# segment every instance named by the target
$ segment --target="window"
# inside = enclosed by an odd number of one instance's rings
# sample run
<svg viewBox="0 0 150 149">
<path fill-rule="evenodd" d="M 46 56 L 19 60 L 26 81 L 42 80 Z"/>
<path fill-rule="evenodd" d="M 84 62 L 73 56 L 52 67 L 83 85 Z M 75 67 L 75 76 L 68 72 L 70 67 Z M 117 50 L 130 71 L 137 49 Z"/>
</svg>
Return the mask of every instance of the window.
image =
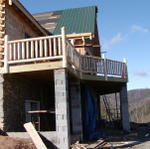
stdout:
<svg viewBox="0 0 150 149">
<path fill-rule="evenodd" d="M 25 106 L 26 118 L 26 122 L 37 122 L 38 120 L 38 114 L 29 114 L 28 111 L 33 111 L 40 110 L 40 101 L 32 100 L 26 100 L 25 102 Z"/>
</svg>

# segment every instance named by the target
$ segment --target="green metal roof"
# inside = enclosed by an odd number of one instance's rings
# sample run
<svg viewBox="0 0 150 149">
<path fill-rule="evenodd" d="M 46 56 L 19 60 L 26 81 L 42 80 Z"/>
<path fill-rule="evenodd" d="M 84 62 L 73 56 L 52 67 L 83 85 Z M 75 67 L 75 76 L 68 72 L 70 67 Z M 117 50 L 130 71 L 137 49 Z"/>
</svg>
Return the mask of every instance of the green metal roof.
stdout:
<svg viewBox="0 0 150 149">
<path fill-rule="evenodd" d="M 94 33 L 95 27 L 96 15 L 97 11 L 97 7 L 95 6 L 88 6 L 90 7 L 77 8 L 71 9 L 67 9 L 62 12 L 62 15 L 61 15 L 57 25 L 53 33 L 54 34 L 59 34 L 61 33 L 61 29 L 64 25 L 66 32 L 66 34 L 79 33 Z"/>
</svg>

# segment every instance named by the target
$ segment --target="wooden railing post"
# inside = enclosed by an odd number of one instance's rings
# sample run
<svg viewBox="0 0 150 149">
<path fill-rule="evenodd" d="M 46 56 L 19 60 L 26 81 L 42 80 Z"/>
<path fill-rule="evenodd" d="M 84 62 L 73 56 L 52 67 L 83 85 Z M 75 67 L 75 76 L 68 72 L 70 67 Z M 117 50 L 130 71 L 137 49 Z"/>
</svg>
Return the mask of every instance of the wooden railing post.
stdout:
<svg viewBox="0 0 150 149">
<path fill-rule="evenodd" d="M 102 54 L 102 58 L 104 59 L 104 72 L 105 80 L 107 80 L 108 79 L 107 74 L 107 61 L 105 55 L 106 54 Z"/>
<path fill-rule="evenodd" d="M 11 5 L 12 5 L 12 0 L 8 0 L 8 4 Z"/>
<path fill-rule="evenodd" d="M 62 42 L 62 46 L 63 60 L 63 67 L 67 67 L 67 54 L 66 49 L 67 51 L 66 46 L 66 38 L 65 31 L 65 27 L 63 27 L 61 28 Z"/>
<path fill-rule="evenodd" d="M 7 73 L 8 73 L 8 35 L 5 35 L 4 40 L 4 72 Z"/>
<path fill-rule="evenodd" d="M 123 72 L 123 78 L 127 78 L 128 80 L 128 76 L 127 63 L 127 58 L 123 58 L 124 65 Z"/>
</svg>

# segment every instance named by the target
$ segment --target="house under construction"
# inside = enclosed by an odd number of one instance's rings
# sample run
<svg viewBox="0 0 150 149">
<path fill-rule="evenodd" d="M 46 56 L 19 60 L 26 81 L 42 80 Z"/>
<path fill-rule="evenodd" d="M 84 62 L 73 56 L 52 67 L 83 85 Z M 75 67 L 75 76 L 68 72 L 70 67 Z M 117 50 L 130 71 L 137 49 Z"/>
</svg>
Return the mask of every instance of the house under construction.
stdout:
<svg viewBox="0 0 150 149">
<path fill-rule="evenodd" d="M 23 124 L 30 121 L 34 124 L 35 128 L 46 138 L 55 144 L 59 149 L 69 149 L 70 144 L 78 140 L 88 139 L 92 138 L 92 134 L 96 133 L 97 122 L 98 114 L 100 110 L 99 101 L 100 103 L 100 95 L 103 95 L 111 93 L 120 93 L 120 109 L 122 129 L 126 131 L 130 131 L 128 108 L 127 87 L 128 76 L 126 63 L 105 58 L 101 53 L 101 48 L 98 34 L 97 17 L 97 7 L 93 6 L 81 8 L 68 9 L 59 11 L 49 12 L 31 15 L 18 0 L 9 1 L 5 0 L 0 0 L 0 94 L 0 127 L 5 131 L 9 132 L 10 136 L 14 136 L 27 138 L 28 136 L 24 131 Z"/>
</svg>

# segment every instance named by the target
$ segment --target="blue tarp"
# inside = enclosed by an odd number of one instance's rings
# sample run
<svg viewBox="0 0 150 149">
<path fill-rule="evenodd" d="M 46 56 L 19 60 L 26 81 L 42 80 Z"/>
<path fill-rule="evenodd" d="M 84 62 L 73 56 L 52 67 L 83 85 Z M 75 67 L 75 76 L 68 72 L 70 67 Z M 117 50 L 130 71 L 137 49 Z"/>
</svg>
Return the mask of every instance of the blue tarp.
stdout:
<svg viewBox="0 0 150 149">
<path fill-rule="evenodd" d="M 86 139 L 88 140 L 97 139 L 101 137 L 102 137 L 102 133 L 97 131 L 96 130 L 96 108 L 95 104 L 94 99 L 89 89 L 84 89 L 84 97 L 83 101 L 84 99 L 83 114 L 83 119 L 84 119 L 83 123 L 85 138 Z"/>
</svg>

